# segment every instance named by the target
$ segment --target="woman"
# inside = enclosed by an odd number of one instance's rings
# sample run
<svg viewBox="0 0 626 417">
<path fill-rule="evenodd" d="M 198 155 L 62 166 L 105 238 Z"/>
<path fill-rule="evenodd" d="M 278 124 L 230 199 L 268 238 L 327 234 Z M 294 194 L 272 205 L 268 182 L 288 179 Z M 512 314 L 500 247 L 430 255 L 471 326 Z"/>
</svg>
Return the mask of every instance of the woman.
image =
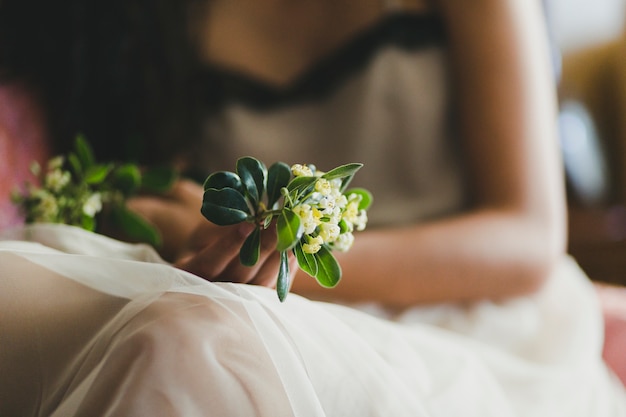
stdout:
<svg viewBox="0 0 626 417">
<path fill-rule="evenodd" d="M 16 385 L 0 387 L 7 413 L 30 406 L 44 414 L 192 415 L 513 415 L 624 415 L 624 391 L 610 377 L 600 359 L 599 317 L 591 286 L 579 270 L 564 258 L 564 202 L 556 139 L 552 81 L 538 3 L 519 0 L 461 2 L 442 0 L 429 4 L 364 2 L 210 2 L 192 30 L 207 69 L 210 90 L 205 141 L 190 146 L 189 166 L 233 170 L 235 159 L 247 153 L 265 161 L 312 162 L 323 170 L 344 162 L 365 162 L 357 178 L 375 194 L 369 230 L 358 235 L 354 247 L 339 259 L 345 274 L 338 288 L 321 294 L 311 278 L 296 276 L 294 291 L 348 302 L 365 302 L 386 321 L 340 305 L 312 302 L 293 293 L 284 304 L 277 303 L 272 290 L 257 286 L 207 283 L 196 277 L 273 285 L 275 254 L 269 244 L 257 269 L 240 266 L 236 253 L 248 230 L 210 225 L 196 213 L 202 190 L 189 182 L 180 182 L 168 200 L 145 197 L 134 200 L 135 209 L 163 228 L 169 226 L 173 260 L 195 276 L 160 262 L 153 252 L 71 229 L 40 226 L 13 233 L 13 239 L 28 236 L 46 247 L 17 240 L 2 242 L 3 294 L 1 330 L 13 348 L 0 353 L 0 363 Z M 332 78 L 336 67 L 347 55 L 359 65 L 345 68 L 342 77 Z"/>
</svg>

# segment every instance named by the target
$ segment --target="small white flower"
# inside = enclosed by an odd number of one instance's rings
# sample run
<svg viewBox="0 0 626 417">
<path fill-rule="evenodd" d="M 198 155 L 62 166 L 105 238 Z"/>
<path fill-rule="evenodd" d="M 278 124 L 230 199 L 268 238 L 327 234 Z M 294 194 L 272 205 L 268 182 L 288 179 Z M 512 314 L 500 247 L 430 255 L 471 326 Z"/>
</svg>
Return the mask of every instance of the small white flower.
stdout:
<svg viewBox="0 0 626 417">
<path fill-rule="evenodd" d="M 348 203 L 348 200 L 346 196 L 342 194 L 339 195 L 335 197 L 335 202 L 336 206 L 340 208 L 340 209 L 344 209 Z"/>
<path fill-rule="evenodd" d="M 61 168 L 65 160 L 66 159 L 62 156 L 58 156 L 53 158 L 48 161 L 48 170 L 53 171 L 51 170 L 56 170 Z"/>
<path fill-rule="evenodd" d="M 45 186 L 54 192 L 58 192 L 64 188 L 71 180 L 71 175 L 69 172 L 60 170 L 61 169 L 56 169 L 47 173 L 45 179 Z"/>
<path fill-rule="evenodd" d="M 59 205 L 54 195 L 42 189 L 38 189 L 33 192 L 32 197 L 33 198 L 38 201 L 36 206 L 32 210 L 34 221 L 43 222 L 53 222 L 55 221 L 59 211 Z"/>
<path fill-rule="evenodd" d="M 315 190 L 321 194 L 323 196 L 328 196 L 332 193 L 332 188 L 331 183 L 327 180 L 323 178 L 320 178 L 316 181 L 315 186 Z"/>
<path fill-rule="evenodd" d="M 331 214 L 335 208 L 335 199 L 329 196 L 328 197 L 324 197 L 320 199 L 317 205 L 320 210 L 321 211 L 325 214 Z"/>
<path fill-rule="evenodd" d="M 302 204 L 296 206 L 291 210 L 300 217 L 305 234 L 310 234 L 314 232 L 319 222 L 319 218 L 314 215 L 314 212 L 309 204 Z"/>
<path fill-rule="evenodd" d="M 358 220 L 359 212 L 358 205 L 358 201 L 354 200 L 348 202 L 346 206 L 342 216 L 345 221 L 353 224 L 357 222 Z"/>
<path fill-rule="evenodd" d="M 99 212 L 101 211 L 102 207 L 102 202 L 100 193 L 94 193 L 86 200 L 84 204 L 82 209 L 84 214 L 88 216 L 93 217 Z"/>
<path fill-rule="evenodd" d="M 41 171 L 41 166 L 35 161 L 36 162 L 32 162 L 29 168 L 30 171 L 33 175 L 38 177 L 40 175 Z"/>
<path fill-rule="evenodd" d="M 367 212 L 364 210 L 360 210 L 358 215 L 353 223 L 358 231 L 361 231 L 365 229 L 368 221 Z"/>
<path fill-rule="evenodd" d="M 309 243 L 303 243 L 302 248 L 303 252 L 310 254 L 314 254 L 316 253 L 321 249 L 321 245 L 325 242 L 323 240 L 320 236 L 314 237 L 309 237 L 311 236 L 307 237 L 307 242 Z"/>
<path fill-rule="evenodd" d="M 342 233 L 333 244 L 333 249 L 339 250 L 344 252 L 349 250 L 353 244 L 354 240 L 354 235 L 349 232 L 345 232 L 347 233 Z"/>
<path fill-rule="evenodd" d="M 300 164 L 294 164 L 291 168 L 292 174 L 297 177 L 302 176 L 313 176 L 313 172 L 312 171 L 308 166 Z"/>
<path fill-rule="evenodd" d="M 319 236 L 322 238 L 325 243 L 329 243 L 334 242 L 338 238 L 340 233 L 340 229 L 338 225 L 331 223 L 322 223 L 320 226 Z"/>
</svg>

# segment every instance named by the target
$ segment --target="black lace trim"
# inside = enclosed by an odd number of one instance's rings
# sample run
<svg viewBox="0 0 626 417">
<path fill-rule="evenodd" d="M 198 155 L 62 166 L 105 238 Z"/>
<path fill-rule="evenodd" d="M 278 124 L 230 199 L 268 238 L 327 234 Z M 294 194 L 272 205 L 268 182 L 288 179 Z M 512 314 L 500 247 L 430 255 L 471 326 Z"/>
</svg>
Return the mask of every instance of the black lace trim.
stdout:
<svg viewBox="0 0 626 417">
<path fill-rule="evenodd" d="M 352 75 L 365 68 L 371 59 L 384 47 L 393 46 L 408 50 L 414 50 L 443 43 L 445 36 L 443 24 L 436 16 L 419 14 L 396 14 L 389 17 L 359 35 L 316 64 L 286 87 L 276 87 L 246 74 L 214 67 L 206 68 L 201 75 L 202 94 L 206 99 L 205 103 L 214 110 L 234 102 L 259 110 L 269 110 L 297 103 L 320 100 L 337 90 Z"/>
</svg>

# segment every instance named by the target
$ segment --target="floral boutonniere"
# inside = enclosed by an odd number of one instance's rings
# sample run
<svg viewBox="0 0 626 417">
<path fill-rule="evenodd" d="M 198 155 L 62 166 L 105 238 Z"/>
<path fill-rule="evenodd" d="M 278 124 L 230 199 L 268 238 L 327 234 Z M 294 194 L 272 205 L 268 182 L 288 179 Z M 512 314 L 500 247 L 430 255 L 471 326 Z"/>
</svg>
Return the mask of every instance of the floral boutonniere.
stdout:
<svg viewBox="0 0 626 417">
<path fill-rule="evenodd" d="M 360 188 L 347 188 L 356 172 L 361 168 L 363 164 L 354 163 L 341 166 L 326 172 L 317 171 L 314 166 L 296 164 L 291 167 L 279 161 L 268 168 L 260 161 L 251 157 L 243 157 L 237 161 L 236 172 L 220 171 L 209 175 L 204 184 L 204 195 L 201 211 L 205 218 L 218 225 L 231 225 L 245 221 L 253 223 L 256 227 L 245 241 L 240 250 L 240 262 L 251 267 L 259 260 L 261 230 L 269 227 L 274 221 L 278 238 L 276 250 L 280 253 L 280 263 L 277 286 L 277 295 L 282 302 L 287 295 L 290 287 L 287 254 L 290 250 L 296 257 L 299 267 L 325 287 L 334 287 L 341 279 L 341 268 L 331 251 L 348 251 L 354 240 L 353 232 L 363 230 L 367 222 L 367 210 L 372 202 L 372 196 L 367 190 Z"/>
<path fill-rule="evenodd" d="M 142 171 L 136 164 L 97 163 L 89 143 L 80 135 L 76 140 L 74 150 L 66 155 L 54 157 L 43 167 L 36 163 L 31 164 L 31 171 L 38 181 L 38 185 L 27 183 L 23 189 L 14 191 L 13 201 L 19 206 L 25 217 L 26 223 L 60 223 L 78 226 L 90 231 L 97 231 L 100 220 L 118 229 L 130 238 L 158 247 L 162 241 L 159 232 L 139 216 L 126 208 L 126 199 L 139 192 L 166 192 L 172 185 L 176 178 L 174 171 L 168 168 L 156 168 Z"/>
</svg>

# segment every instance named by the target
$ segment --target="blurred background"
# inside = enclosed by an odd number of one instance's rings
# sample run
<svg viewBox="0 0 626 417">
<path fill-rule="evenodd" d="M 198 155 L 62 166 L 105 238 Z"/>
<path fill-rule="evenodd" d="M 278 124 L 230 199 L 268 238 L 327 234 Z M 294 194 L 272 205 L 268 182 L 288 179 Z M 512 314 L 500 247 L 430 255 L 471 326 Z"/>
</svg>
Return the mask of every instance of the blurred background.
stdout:
<svg viewBox="0 0 626 417">
<path fill-rule="evenodd" d="M 547 6 L 554 28 L 555 40 L 563 52 L 572 52 L 606 42 L 620 36 L 624 27 L 624 21 L 626 17 L 626 0 L 547 0 Z"/>
<path fill-rule="evenodd" d="M 555 66 L 559 82 L 561 139 L 568 186 L 570 243 L 569 250 L 593 280 L 626 285 L 626 0 L 546 0 L 546 6 L 555 47 Z"/>
</svg>

